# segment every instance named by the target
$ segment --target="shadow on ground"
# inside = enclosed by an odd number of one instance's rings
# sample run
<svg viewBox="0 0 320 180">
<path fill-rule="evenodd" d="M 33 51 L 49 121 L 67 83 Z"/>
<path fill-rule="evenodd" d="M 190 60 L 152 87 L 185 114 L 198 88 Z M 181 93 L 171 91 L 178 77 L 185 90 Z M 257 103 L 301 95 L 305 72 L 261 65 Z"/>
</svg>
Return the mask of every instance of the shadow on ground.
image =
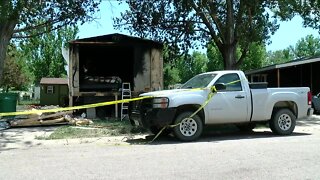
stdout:
<svg viewBox="0 0 320 180">
<path fill-rule="evenodd" d="M 310 126 L 319 125 L 320 127 L 320 116 L 318 115 L 314 115 L 310 117 L 302 120 L 298 120 L 297 122 L 297 126 L 303 126 L 301 127 Z"/>
<path fill-rule="evenodd" d="M 205 142 L 215 142 L 217 143 L 221 141 L 233 140 L 246 139 L 250 139 L 271 138 L 282 138 L 289 137 L 287 136 L 283 136 L 277 135 L 271 132 L 271 130 L 265 127 L 266 128 L 257 128 L 250 132 L 243 132 L 238 130 L 235 126 L 229 125 L 223 125 L 219 126 L 210 126 L 205 128 L 203 133 L 201 137 L 197 140 L 189 143 Z M 187 143 L 189 142 L 182 142 L 177 139 L 171 134 L 167 136 L 160 136 L 155 139 L 155 135 L 150 135 L 145 137 L 145 140 L 144 138 L 136 139 L 128 139 L 126 142 L 133 145 L 143 145 L 147 144 L 151 145 L 166 144 L 172 144 Z M 310 133 L 294 132 L 289 136 L 291 136 L 300 136 L 311 135 Z M 312 125 L 307 123 L 307 125 Z"/>
<path fill-rule="evenodd" d="M 25 148 L 37 146 L 41 145 L 42 144 L 34 140 L 37 136 L 46 135 L 46 133 L 50 133 L 54 131 L 58 126 L 36 126 L 34 127 L 19 127 L 11 128 L 3 130 L 0 130 L 0 152 L 4 150 L 17 149 L 22 147 Z"/>
</svg>

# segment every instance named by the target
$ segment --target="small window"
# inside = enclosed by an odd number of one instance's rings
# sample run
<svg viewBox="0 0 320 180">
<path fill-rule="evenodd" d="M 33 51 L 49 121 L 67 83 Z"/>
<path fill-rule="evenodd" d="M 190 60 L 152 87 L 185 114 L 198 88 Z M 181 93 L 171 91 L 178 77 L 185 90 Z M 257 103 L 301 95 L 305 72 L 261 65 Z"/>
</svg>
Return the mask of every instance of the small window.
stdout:
<svg viewBox="0 0 320 180">
<path fill-rule="evenodd" d="M 226 91 L 241 91 L 242 89 L 240 79 L 238 75 L 234 73 L 235 74 L 227 74 L 222 76 L 217 80 L 215 84 L 220 83 L 226 84 Z"/>
<path fill-rule="evenodd" d="M 53 86 L 47 86 L 47 94 L 53 94 L 54 93 L 54 89 Z"/>
</svg>

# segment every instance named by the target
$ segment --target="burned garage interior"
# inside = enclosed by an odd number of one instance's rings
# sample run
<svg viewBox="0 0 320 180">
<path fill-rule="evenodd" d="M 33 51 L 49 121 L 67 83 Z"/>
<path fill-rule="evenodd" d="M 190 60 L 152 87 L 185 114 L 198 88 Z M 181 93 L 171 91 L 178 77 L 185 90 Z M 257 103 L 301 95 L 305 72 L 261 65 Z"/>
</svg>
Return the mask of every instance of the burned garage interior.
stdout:
<svg viewBox="0 0 320 180">
<path fill-rule="evenodd" d="M 95 46 L 89 45 L 84 45 L 79 48 L 79 74 L 80 88 L 79 86 L 81 92 L 94 91 L 107 91 L 118 90 L 120 87 L 122 82 L 128 82 L 133 83 L 133 75 L 134 59 L 133 47 L 125 46 L 107 46 L 99 45 Z"/>
<path fill-rule="evenodd" d="M 163 65 L 162 52 L 163 44 L 158 42 L 120 34 L 110 34 L 106 35 L 69 41 L 69 106 L 74 106 L 119 100 L 123 98 L 123 82 L 130 85 L 124 88 L 130 88 L 130 96 L 135 97 L 140 93 L 163 89 Z M 107 117 L 112 117 L 119 118 L 122 110 L 120 104 L 112 105 L 80 110 L 76 113 L 86 113 L 87 117 L 92 118 L 98 118 L 103 119 Z"/>
</svg>

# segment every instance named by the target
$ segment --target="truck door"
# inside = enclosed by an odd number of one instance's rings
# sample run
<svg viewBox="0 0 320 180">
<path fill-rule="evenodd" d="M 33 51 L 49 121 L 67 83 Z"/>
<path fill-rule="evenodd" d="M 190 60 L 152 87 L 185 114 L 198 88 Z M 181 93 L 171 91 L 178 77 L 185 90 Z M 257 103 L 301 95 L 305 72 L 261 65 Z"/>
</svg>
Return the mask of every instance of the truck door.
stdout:
<svg viewBox="0 0 320 180">
<path fill-rule="evenodd" d="M 226 123 L 241 122 L 245 122 L 249 121 L 248 108 L 248 104 L 251 103 L 246 91 L 241 82 L 238 73 L 231 73 L 230 74 L 226 74 L 220 77 L 214 84 L 221 83 L 226 84 L 226 89 L 222 91 L 217 92 L 212 98 L 210 102 L 208 103 L 207 107 L 209 110 L 209 114 L 208 123 Z M 227 84 L 231 82 L 235 82 L 236 83 Z"/>
</svg>

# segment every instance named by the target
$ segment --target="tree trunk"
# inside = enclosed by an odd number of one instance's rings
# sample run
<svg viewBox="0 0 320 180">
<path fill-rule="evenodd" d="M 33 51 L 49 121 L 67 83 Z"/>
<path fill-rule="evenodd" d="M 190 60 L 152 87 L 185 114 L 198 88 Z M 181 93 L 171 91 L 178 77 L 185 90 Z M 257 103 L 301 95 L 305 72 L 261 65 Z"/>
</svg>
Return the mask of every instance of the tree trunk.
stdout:
<svg viewBox="0 0 320 180">
<path fill-rule="evenodd" d="M 227 70 L 234 70 L 239 69 L 236 66 L 236 46 L 234 45 L 225 45 L 223 51 L 224 52 L 221 52 L 223 57 L 224 63 L 224 69 Z"/>
<path fill-rule="evenodd" d="M 7 49 L 11 38 L 13 34 L 14 29 L 16 25 L 16 22 L 12 21 L 8 21 L 10 22 L 1 22 L 0 25 L 0 81 L 2 78 L 4 66 L 4 62 L 6 58 Z"/>
<path fill-rule="evenodd" d="M 233 1 L 231 0 L 227 0 L 227 17 L 226 24 L 225 41 L 223 45 L 223 49 L 221 52 L 224 59 L 224 69 L 227 70 L 232 70 L 237 69 L 236 66 L 236 50 L 234 22 L 235 22 L 234 15 L 233 5 Z"/>
</svg>

